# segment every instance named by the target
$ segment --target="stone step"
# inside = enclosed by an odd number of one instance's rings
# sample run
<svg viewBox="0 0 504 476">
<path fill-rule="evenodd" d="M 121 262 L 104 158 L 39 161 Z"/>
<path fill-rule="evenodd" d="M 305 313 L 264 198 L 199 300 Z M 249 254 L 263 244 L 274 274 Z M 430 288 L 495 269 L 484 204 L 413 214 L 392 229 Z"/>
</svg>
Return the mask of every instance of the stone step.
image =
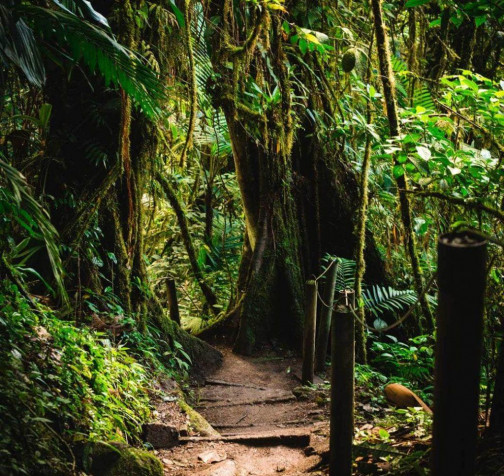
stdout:
<svg viewBox="0 0 504 476">
<path fill-rule="evenodd" d="M 310 445 L 311 428 L 296 428 L 298 429 L 286 430 L 270 431 L 258 433 L 234 434 L 230 434 L 217 437 L 179 437 L 180 444 L 188 443 L 211 442 L 225 442 L 243 444 L 249 446 L 274 446 L 305 447 Z"/>
</svg>

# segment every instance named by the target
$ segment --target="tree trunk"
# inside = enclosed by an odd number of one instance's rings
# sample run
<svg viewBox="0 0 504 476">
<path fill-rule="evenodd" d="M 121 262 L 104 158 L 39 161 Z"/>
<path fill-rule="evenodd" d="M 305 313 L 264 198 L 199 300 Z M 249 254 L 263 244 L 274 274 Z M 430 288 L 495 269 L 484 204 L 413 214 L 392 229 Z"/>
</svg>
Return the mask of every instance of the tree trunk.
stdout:
<svg viewBox="0 0 504 476">
<path fill-rule="evenodd" d="M 248 239 L 252 249 L 251 261 L 245 260 L 243 264 L 247 278 L 240 316 L 240 325 L 235 349 L 246 354 L 251 353 L 257 340 L 262 340 L 270 334 L 277 335 L 282 334 L 293 343 L 300 345 L 302 337 L 303 311 L 303 274 L 302 257 L 300 248 L 301 236 L 300 224 L 298 219 L 296 203 L 289 178 L 292 174 L 291 159 L 266 153 L 251 143 L 243 143 L 245 135 L 240 125 L 230 121 L 229 126 L 235 154 L 235 164 L 246 216 Z"/>
<path fill-rule="evenodd" d="M 194 277 L 198 283 L 205 300 L 213 314 L 216 315 L 220 312 L 217 306 L 217 299 L 214 293 L 204 278 L 204 274 L 198 262 L 196 253 L 189 230 L 187 220 L 184 211 L 177 198 L 176 194 L 168 180 L 161 174 L 161 173 L 157 173 L 156 178 L 162 188 L 176 215 L 179 227 L 181 232 L 183 243 L 187 253 Z"/>
<path fill-rule="evenodd" d="M 391 63 L 388 37 L 383 19 L 382 0 L 372 0 L 376 40 L 384 96 L 391 138 L 399 138 L 401 130 L 396 100 L 395 86 Z M 411 263 L 415 287 L 425 320 L 426 319 L 429 330 L 433 329 L 434 323 L 430 306 L 423 292 L 423 283 L 412 219 L 411 206 L 408 194 L 409 185 L 405 172 L 396 178 L 400 208 L 407 250 Z M 400 165 L 394 155 L 394 165 Z M 419 331 L 422 331 L 421 322 L 418 322 Z"/>
<path fill-rule="evenodd" d="M 129 100 L 104 86 L 102 79 L 90 75 L 86 77 L 75 71 L 70 81 L 59 68 L 49 69 L 49 81 L 45 92 L 48 100 L 53 106 L 49 140 L 48 158 L 42 166 L 46 181 L 40 184 L 46 188 L 39 190 L 53 196 L 55 205 L 51 214 L 65 245 L 82 250 L 80 257 L 88 260 L 86 267 L 93 268 L 95 277 L 98 269 L 105 279 L 100 286 L 111 284 L 114 294 L 119 297 L 125 313 L 137 317 L 138 327 L 143 330 L 148 320 L 162 331 L 162 340 L 172 345 L 175 341 L 183 345 L 195 365 L 199 360 L 217 365 L 221 358 L 220 353 L 207 344 L 187 333 L 165 316 L 165 312 L 151 292 L 144 260 L 143 207 L 141 201 L 152 160 L 157 149 L 157 137 L 152 123 L 142 115 L 132 110 Z M 111 19 L 113 30 L 120 33 L 121 41 L 130 46 L 138 34 L 131 1 L 115 2 L 107 0 L 100 3 L 100 11 Z M 83 276 L 78 280 L 73 252 L 67 259 L 68 267 L 67 282 L 68 288 L 91 287 L 99 293 L 98 285 L 90 286 L 91 276 Z M 98 164 L 90 152 L 91 148 L 103 154 L 103 160 Z M 86 240 L 81 239 L 90 228 L 92 232 L 92 249 Z M 95 259 L 105 264 L 99 269 L 96 264 Z M 95 219 L 102 233 L 97 232 Z M 111 127 L 102 127 L 103 122 Z"/>
<path fill-rule="evenodd" d="M 257 343 L 273 335 L 281 336 L 300 348 L 304 316 L 303 285 L 308 276 L 320 273 L 320 259 L 326 252 L 352 258 L 355 246 L 353 215 L 358 194 L 357 181 L 340 156 L 324 149 L 309 123 L 298 129 L 294 140 L 293 107 L 291 103 L 291 88 L 283 46 L 283 36 L 280 17 L 265 8 L 251 9 L 252 34 L 237 40 L 231 1 L 209 1 L 206 13 L 212 48 L 212 63 L 219 81 L 209 87 L 213 94 L 214 103 L 223 109 L 229 129 L 237 178 L 239 184 L 245 216 L 247 234 L 246 240 L 251 252 L 242 260 L 238 290 L 242 292 L 239 330 L 234 350 L 249 354 Z M 242 103 L 242 92 L 247 86 L 243 78 L 250 76 L 266 89 L 279 89 L 281 99 L 259 112 Z M 269 63 L 276 76 L 271 76 L 255 46 L 259 40 L 268 45 Z M 369 265 L 368 272 L 382 279 L 384 267 Z M 376 252 L 376 245 L 369 243 L 368 253 Z M 220 19 L 219 28 L 213 27 L 216 19 Z M 232 62 L 234 73 L 226 66 Z"/>
<path fill-rule="evenodd" d="M 181 324 L 180 317 L 176 287 L 175 279 L 168 278 L 166 282 L 167 294 L 167 298 L 169 306 L 169 311 L 170 319 L 175 322 L 179 325 Z"/>
</svg>

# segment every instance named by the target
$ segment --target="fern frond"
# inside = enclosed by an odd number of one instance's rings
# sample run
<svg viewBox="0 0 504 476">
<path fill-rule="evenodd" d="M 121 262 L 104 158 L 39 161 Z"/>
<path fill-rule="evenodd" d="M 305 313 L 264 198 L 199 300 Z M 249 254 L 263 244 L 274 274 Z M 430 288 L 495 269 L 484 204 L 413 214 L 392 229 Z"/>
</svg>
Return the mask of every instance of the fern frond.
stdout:
<svg viewBox="0 0 504 476">
<path fill-rule="evenodd" d="M 342 258 L 338 258 L 337 263 L 334 264 L 337 265 L 336 287 L 336 291 L 342 291 L 346 289 L 353 289 L 355 284 L 356 262 L 353 260 Z"/>
<path fill-rule="evenodd" d="M 414 290 L 398 290 L 388 287 L 374 285 L 363 290 L 363 298 L 366 309 L 373 313 L 374 316 L 377 317 L 384 312 L 392 312 L 396 313 L 400 311 L 404 310 L 417 302 L 417 296 Z"/>
<path fill-rule="evenodd" d="M 424 85 L 423 86 L 415 90 L 413 98 L 413 104 L 416 106 L 420 106 L 428 110 L 435 110 L 435 106 L 429 88 Z"/>
<path fill-rule="evenodd" d="M 346 289 L 353 289 L 355 282 L 356 262 L 353 260 L 326 254 L 323 259 L 326 264 L 325 270 L 335 259 L 335 263 L 331 266 L 337 266 L 336 279 L 336 283 L 335 292 L 342 291 Z"/>
<path fill-rule="evenodd" d="M 191 25 L 191 34 L 193 38 L 193 52 L 195 63 L 195 72 L 198 94 L 198 101 L 205 114 L 197 122 L 193 137 L 193 143 L 200 146 L 218 144 L 218 149 L 215 155 L 222 156 L 227 155 L 231 153 L 231 144 L 229 138 L 227 123 L 224 114 L 213 107 L 211 99 L 206 91 L 208 83 L 214 72 L 210 57 L 207 50 L 207 46 L 205 40 L 205 34 L 206 28 L 202 6 L 199 4 L 194 5 L 194 20 Z"/>
</svg>

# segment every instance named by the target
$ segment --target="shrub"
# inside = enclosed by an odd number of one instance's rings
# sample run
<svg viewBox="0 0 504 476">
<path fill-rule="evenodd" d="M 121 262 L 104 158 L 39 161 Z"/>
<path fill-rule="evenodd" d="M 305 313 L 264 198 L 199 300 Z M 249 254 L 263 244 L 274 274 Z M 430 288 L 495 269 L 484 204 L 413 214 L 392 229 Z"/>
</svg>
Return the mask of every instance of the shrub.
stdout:
<svg viewBox="0 0 504 476">
<path fill-rule="evenodd" d="M 0 284 L 0 409 L 2 424 L 0 431 L 0 474 L 57 474 L 68 473 L 75 462 L 71 447 L 81 440 L 100 440 L 133 441 L 138 438 L 141 425 L 150 415 L 148 392 L 149 374 L 122 346 L 113 346 L 105 334 L 76 326 L 71 322 L 58 319 L 51 310 L 40 307 L 34 309 L 12 284 L 6 281 Z"/>
</svg>

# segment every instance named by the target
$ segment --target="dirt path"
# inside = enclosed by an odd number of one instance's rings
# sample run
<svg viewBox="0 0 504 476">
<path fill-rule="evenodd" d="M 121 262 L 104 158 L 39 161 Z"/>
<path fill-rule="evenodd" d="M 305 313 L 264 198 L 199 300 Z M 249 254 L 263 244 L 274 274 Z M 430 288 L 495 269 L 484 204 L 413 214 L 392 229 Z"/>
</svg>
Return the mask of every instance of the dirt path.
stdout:
<svg viewBox="0 0 504 476">
<path fill-rule="evenodd" d="M 195 389 L 196 401 L 195 407 L 221 435 L 230 439 L 245 438 L 248 444 L 217 441 L 191 441 L 171 449 L 159 451 L 159 455 L 165 466 L 166 474 L 177 476 L 202 475 L 211 476 L 235 476 L 285 474 L 289 475 L 308 474 L 325 474 L 313 469 L 321 459 L 312 449 L 324 444 L 327 427 L 327 407 L 323 393 L 309 392 L 309 398 L 299 389 L 300 361 L 294 357 L 265 352 L 255 357 L 246 357 L 235 355 L 228 349 L 220 349 L 224 355 L 223 366 L 207 378 L 205 385 Z M 205 462 L 201 459 L 218 460 Z"/>
</svg>

